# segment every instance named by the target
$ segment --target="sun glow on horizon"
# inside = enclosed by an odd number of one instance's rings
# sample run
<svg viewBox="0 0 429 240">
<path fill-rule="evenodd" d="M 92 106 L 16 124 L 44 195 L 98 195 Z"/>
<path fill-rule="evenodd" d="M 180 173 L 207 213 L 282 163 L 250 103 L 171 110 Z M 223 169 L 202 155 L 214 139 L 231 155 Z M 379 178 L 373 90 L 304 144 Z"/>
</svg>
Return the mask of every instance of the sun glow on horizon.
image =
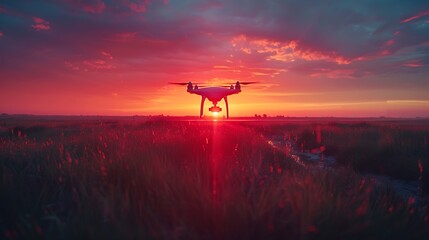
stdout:
<svg viewBox="0 0 429 240">
<path fill-rule="evenodd" d="M 401 1 L 396 8 L 389 8 L 389 3 L 379 3 L 390 12 L 374 17 L 376 12 L 372 3 L 349 4 L 333 3 L 328 6 L 322 1 L 313 2 L 312 9 L 322 9 L 324 24 L 314 24 L 322 17 L 317 14 L 295 14 L 307 9 L 305 1 L 274 0 L 268 4 L 255 0 L 246 1 L 246 9 L 233 1 L 216 1 L 220 7 L 195 1 L 166 0 L 142 1 L 109 1 L 105 0 L 79 1 L 57 1 L 39 0 L 36 8 L 30 4 L 18 4 L 13 1 L 3 1 L 0 5 L 0 20 L 3 24 L 0 30 L 0 51 L 5 62 L 1 64 L 0 114 L 71 115 L 144 115 L 199 116 L 201 97 L 189 94 L 186 87 L 189 82 L 201 88 L 222 86 L 229 89 L 237 82 L 258 82 L 254 85 L 242 84 L 242 93 L 228 97 L 229 115 L 223 100 L 217 101 L 220 108 L 210 114 L 209 101 L 203 110 L 203 115 L 215 118 L 265 115 L 276 116 L 401 117 L 429 117 L 429 72 L 426 47 L 429 41 L 426 29 L 429 13 L 428 5 L 422 1 Z M 355 20 L 351 29 L 348 22 L 337 19 L 347 19 L 349 12 L 363 16 Z M 130 2 L 139 2 L 139 8 L 130 7 Z M 374 29 L 378 25 L 390 27 Z M 185 83 L 173 85 L 168 82 Z"/>
</svg>

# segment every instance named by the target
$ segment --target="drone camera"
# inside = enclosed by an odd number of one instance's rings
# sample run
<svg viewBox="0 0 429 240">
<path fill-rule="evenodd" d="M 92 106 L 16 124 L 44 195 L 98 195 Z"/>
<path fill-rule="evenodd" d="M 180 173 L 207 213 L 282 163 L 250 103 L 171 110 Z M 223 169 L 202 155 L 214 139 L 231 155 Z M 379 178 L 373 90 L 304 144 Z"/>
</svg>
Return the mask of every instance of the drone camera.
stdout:
<svg viewBox="0 0 429 240">
<path fill-rule="evenodd" d="M 190 91 L 188 90 L 193 90 L 193 86 L 191 82 L 190 81 L 187 85 L 187 90 Z"/>
<path fill-rule="evenodd" d="M 217 106 L 213 106 L 209 108 L 209 111 L 212 112 L 218 112 L 222 111 L 222 108 L 221 108 Z"/>
</svg>

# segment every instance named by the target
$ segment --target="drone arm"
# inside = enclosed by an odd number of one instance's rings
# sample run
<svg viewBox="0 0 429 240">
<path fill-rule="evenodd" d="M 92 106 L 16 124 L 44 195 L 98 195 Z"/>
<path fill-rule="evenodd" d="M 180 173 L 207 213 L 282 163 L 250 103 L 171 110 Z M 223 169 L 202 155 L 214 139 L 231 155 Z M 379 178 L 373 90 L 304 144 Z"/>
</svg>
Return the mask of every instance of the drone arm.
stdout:
<svg viewBox="0 0 429 240">
<path fill-rule="evenodd" d="M 229 110 L 227 97 L 225 95 L 224 99 L 226 107 L 227 116 L 227 120 L 229 117 Z"/>
<path fill-rule="evenodd" d="M 206 98 L 206 97 L 202 96 L 200 110 L 200 119 L 203 115 L 204 102 Z"/>
</svg>

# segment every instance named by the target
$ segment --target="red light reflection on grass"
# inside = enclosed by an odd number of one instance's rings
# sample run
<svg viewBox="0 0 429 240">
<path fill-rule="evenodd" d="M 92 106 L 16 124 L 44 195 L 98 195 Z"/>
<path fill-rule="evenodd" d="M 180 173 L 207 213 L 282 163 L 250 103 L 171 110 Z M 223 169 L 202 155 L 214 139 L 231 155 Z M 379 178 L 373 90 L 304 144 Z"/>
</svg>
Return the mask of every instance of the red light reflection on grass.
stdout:
<svg viewBox="0 0 429 240">
<path fill-rule="evenodd" d="M 211 145 L 212 145 L 211 149 L 210 158 L 211 164 L 212 184 L 212 190 L 211 188 L 213 202 L 216 203 L 219 192 L 218 191 L 218 181 L 217 177 L 218 173 L 218 162 L 220 161 L 220 157 L 219 155 L 221 150 L 220 147 L 220 139 L 217 130 L 218 125 L 216 121 L 214 121 L 212 126 L 213 126 L 212 138 Z"/>
</svg>

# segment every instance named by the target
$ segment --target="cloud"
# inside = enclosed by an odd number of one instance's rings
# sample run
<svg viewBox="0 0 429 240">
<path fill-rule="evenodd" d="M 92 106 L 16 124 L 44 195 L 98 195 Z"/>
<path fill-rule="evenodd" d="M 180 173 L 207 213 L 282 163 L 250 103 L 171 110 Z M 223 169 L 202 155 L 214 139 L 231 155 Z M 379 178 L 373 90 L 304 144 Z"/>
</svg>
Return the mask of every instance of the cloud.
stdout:
<svg viewBox="0 0 429 240">
<path fill-rule="evenodd" d="M 65 0 L 65 2 L 69 4 L 86 12 L 94 14 L 98 14 L 103 13 L 103 12 L 106 8 L 106 4 L 102 1 L 104 0 Z"/>
<path fill-rule="evenodd" d="M 400 12 L 395 9 L 387 11 L 378 11 L 386 8 L 387 3 L 382 1 L 375 3 L 366 0 L 356 4 L 351 1 L 344 1 L 328 4 L 323 1 L 312 2 L 312 7 L 308 8 L 308 2 L 304 1 L 299 2 L 291 1 L 271 1 L 267 3 L 260 3 L 253 1 L 243 6 L 238 3 L 225 3 L 223 21 L 230 30 L 238 29 L 249 38 L 267 39 L 278 42 L 285 42 L 296 41 L 304 51 L 321 53 L 329 56 L 333 53 L 346 59 L 361 59 L 377 55 L 385 42 L 394 38 L 394 33 L 398 31 L 413 32 L 414 38 L 424 38 L 425 34 L 418 29 L 411 29 L 407 26 L 403 26 L 399 23 L 402 16 L 413 12 L 425 5 L 423 2 L 413 4 L 396 1 L 391 3 L 401 8 Z M 391 53 L 407 46 L 412 42 L 397 41 Z"/>
<path fill-rule="evenodd" d="M 240 60 L 245 64 L 262 64 L 266 67 L 285 69 L 289 67 L 290 63 L 301 64 L 308 62 L 330 62 L 340 65 L 347 65 L 356 62 L 369 60 L 395 54 L 399 50 L 419 43 L 427 37 L 419 29 L 397 26 L 401 15 L 382 13 L 376 19 L 376 12 L 366 1 L 357 9 L 350 3 L 330 5 L 315 3 L 317 11 L 305 8 L 304 3 L 294 3 L 290 1 L 274 1 L 267 3 L 256 1 L 250 1 L 245 6 L 228 1 L 209 1 L 205 5 L 198 1 L 171 1 L 168 7 L 157 1 L 133 1 L 129 0 L 115 1 L 67 1 L 76 5 L 103 6 L 102 15 L 86 17 L 85 21 L 72 11 L 56 21 L 56 25 L 64 25 L 61 34 L 66 37 L 67 44 L 93 55 L 107 48 L 119 59 L 130 59 L 142 56 L 150 57 L 156 55 L 161 58 L 174 53 L 186 51 L 193 54 L 203 54 L 207 56 L 216 56 L 216 65 L 222 65 L 226 55 L 234 54 L 236 65 Z M 115 10 L 125 6 L 133 12 L 145 12 L 145 18 L 141 19 L 132 15 L 125 15 Z M 235 48 L 224 44 L 239 36 L 244 36 L 245 40 L 237 41 Z M 404 8 L 404 14 L 413 12 L 414 8 Z M 99 49 L 87 49 L 96 42 Z M 147 11 L 150 3 L 151 10 Z M 323 18 L 323 25 L 319 20 Z M 244 54 L 237 54 L 237 50 Z M 339 9 L 334 12 L 334 7 Z M 135 6 L 134 10 L 129 6 Z"/>
<path fill-rule="evenodd" d="M 296 60 L 315 61 L 321 61 L 319 60 L 335 62 L 338 64 L 348 64 L 353 60 L 345 59 L 344 57 L 340 56 L 333 52 L 329 53 L 324 53 L 319 51 L 307 50 L 303 50 L 298 42 L 298 41 L 293 40 L 286 42 L 273 41 L 268 39 L 254 39 L 248 40 L 246 36 L 240 35 L 231 39 L 231 43 L 234 47 L 238 47 L 242 51 L 248 54 L 256 53 L 262 54 L 266 54 L 267 56 L 266 60 L 275 60 L 285 62 L 295 62 Z"/>
<path fill-rule="evenodd" d="M 51 23 L 41 18 L 37 17 L 33 17 L 34 25 L 33 23 L 32 28 L 36 30 L 37 31 L 47 31 L 51 29 L 50 24 Z"/>
<path fill-rule="evenodd" d="M 397 71 L 409 71 L 402 65 L 415 60 L 421 61 L 424 56 L 410 56 L 416 53 L 418 47 L 429 40 L 429 35 L 425 26 L 415 26 L 418 24 L 399 24 L 403 20 L 422 10 L 422 4 L 407 4 L 394 0 L 401 12 L 395 8 L 384 11 L 377 11 L 391 5 L 381 2 L 364 1 L 358 5 L 350 0 L 330 4 L 315 1 L 313 8 L 308 8 L 308 3 L 292 1 L 260 1 L 250 0 L 245 4 L 225 0 L 209 1 L 170 1 L 167 6 L 162 1 L 100 0 L 64 0 L 62 1 L 40 1 L 41 8 L 32 8 L 10 3 L 7 8 L 19 12 L 27 12 L 37 11 L 33 15 L 45 17 L 55 23 L 55 35 L 43 36 L 31 35 L 32 42 L 24 41 L 28 35 L 23 27 L 10 25 L 6 32 L 14 32 L 16 43 L 20 43 L 22 52 L 30 52 L 34 49 L 49 49 L 49 55 L 60 60 L 53 62 L 61 64 L 67 61 L 79 67 L 79 69 L 142 72 L 201 76 L 207 79 L 218 77 L 257 79 L 278 78 L 293 73 L 320 78 L 354 78 L 383 73 L 386 69 Z M 53 26 L 43 18 L 39 23 L 38 31 L 49 30 Z M 84 11 L 95 14 L 83 14 L 79 11 Z M 95 63 L 102 59 L 106 64 Z M 16 24 L 14 21 L 1 21 Z M 105 67 L 110 64 L 116 68 Z M 416 67 L 416 71 L 424 70 Z M 410 54 L 404 55 L 405 50 Z"/>
<path fill-rule="evenodd" d="M 4 36 L 4 33 L 0 31 L 0 38 Z"/>
<path fill-rule="evenodd" d="M 116 69 L 116 67 L 112 62 L 113 58 L 111 54 L 105 51 L 101 51 L 97 58 L 85 59 L 81 60 L 83 59 L 69 60 L 64 62 L 64 65 L 68 68 L 73 70 L 78 71 L 80 70 L 85 72 L 94 71 L 98 71 L 111 70 Z"/>
<path fill-rule="evenodd" d="M 101 54 L 111 60 L 113 59 L 113 57 L 110 53 L 105 51 L 101 51 Z"/>
<path fill-rule="evenodd" d="M 137 32 L 121 32 L 113 35 L 112 37 L 108 38 L 107 39 L 107 40 L 119 42 L 127 42 L 131 41 L 136 38 Z"/>
<path fill-rule="evenodd" d="M 170 2 L 167 0 L 162 0 L 164 1 L 156 0 L 106 0 L 62 0 L 68 5 L 86 12 L 94 14 L 109 13 L 114 13 L 120 15 L 130 15 L 130 13 L 136 13 L 138 14 L 147 12 L 149 6 L 155 2 L 162 2 L 163 5 L 166 5 Z"/>
<path fill-rule="evenodd" d="M 426 66 L 419 61 L 409 61 L 404 63 L 403 62 L 402 66 L 416 68 Z"/>
<path fill-rule="evenodd" d="M 410 22 L 414 20 L 416 20 L 429 15 L 429 10 L 425 10 L 427 11 L 423 11 L 419 13 L 418 14 L 405 19 L 400 22 L 402 23 L 406 23 Z"/>
<path fill-rule="evenodd" d="M 354 78 L 353 74 L 354 75 L 356 71 L 352 69 L 334 69 L 336 70 L 321 68 L 316 68 L 318 69 L 314 69 L 314 73 L 311 73 L 310 76 L 313 77 L 325 77 L 333 79 L 336 78 L 346 79 L 349 78 Z"/>
<path fill-rule="evenodd" d="M 90 68 L 97 70 L 113 69 L 116 67 L 108 63 L 104 60 L 100 59 L 96 59 L 92 60 L 84 60 L 82 64 Z"/>
<path fill-rule="evenodd" d="M 77 65 L 72 63 L 68 61 L 65 61 L 64 64 L 65 66 L 71 69 L 76 70 L 76 71 L 80 69 L 78 65 L 77 67 Z"/>
<path fill-rule="evenodd" d="M 137 13 L 142 13 L 147 11 L 147 6 L 150 2 L 150 0 L 140 0 L 136 1 L 130 0 L 125 0 L 124 3 L 124 5 L 128 7 L 131 10 Z"/>
</svg>

